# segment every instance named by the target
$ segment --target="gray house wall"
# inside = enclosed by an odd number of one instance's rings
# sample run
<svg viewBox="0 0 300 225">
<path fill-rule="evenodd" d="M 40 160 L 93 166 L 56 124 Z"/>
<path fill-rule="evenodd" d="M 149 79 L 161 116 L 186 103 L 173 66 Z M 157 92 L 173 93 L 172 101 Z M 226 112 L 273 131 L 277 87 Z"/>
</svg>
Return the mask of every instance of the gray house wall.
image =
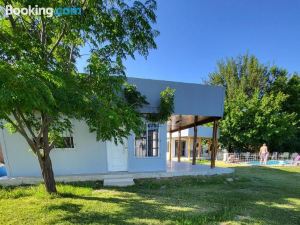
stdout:
<svg viewBox="0 0 300 225">
<path fill-rule="evenodd" d="M 83 122 L 76 121 L 73 123 L 74 127 L 74 131 L 73 136 L 75 148 L 65 149 L 55 149 L 50 153 L 53 165 L 53 168 L 55 175 L 67 175 L 84 174 L 103 173 L 107 172 L 107 154 L 105 142 L 97 142 L 95 134 L 89 132 L 87 125 Z M 41 176 L 41 174 L 36 156 L 31 152 L 24 138 L 18 134 L 10 134 L 5 130 L 1 130 L 1 140 L 2 148 L 5 153 L 5 165 L 7 169 L 8 176 L 12 177 L 25 176 Z"/>
<path fill-rule="evenodd" d="M 165 171 L 166 169 L 166 161 L 167 139 L 167 133 L 166 124 L 164 124 L 159 126 L 159 156 L 157 157 L 148 157 L 140 158 L 135 156 L 135 135 L 131 135 L 128 140 L 128 147 L 129 145 L 128 152 L 129 155 L 128 160 L 128 171 L 131 172 L 139 172 L 160 171 Z"/>
<path fill-rule="evenodd" d="M 54 149 L 50 152 L 52 161 L 54 173 L 56 175 L 70 175 L 108 173 L 108 165 L 107 152 L 111 149 L 107 149 L 106 142 L 98 142 L 94 133 L 90 133 L 87 126 L 84 122 L 77 121 L 73 121 L 73 131 L 74 148 L 66 149 Z M 5 130 L 1 130 L 1 145 L 6 157 L 5 164 L 9 177 L 14 177 L 31 176 L 29 177 L 41 176 L 41 171 L 36 156 L 28 149 L 30 149 L 24 138 L 18 134 L 10 134 Z M 128 137 L 128 172 L 166 171 L 166 165 L 167 133 L 165 123 L 159 126 L 159 156 L 157 157 L 139 158 L 135 156 L 135 135 L 133 134 Z"/>
</svg>

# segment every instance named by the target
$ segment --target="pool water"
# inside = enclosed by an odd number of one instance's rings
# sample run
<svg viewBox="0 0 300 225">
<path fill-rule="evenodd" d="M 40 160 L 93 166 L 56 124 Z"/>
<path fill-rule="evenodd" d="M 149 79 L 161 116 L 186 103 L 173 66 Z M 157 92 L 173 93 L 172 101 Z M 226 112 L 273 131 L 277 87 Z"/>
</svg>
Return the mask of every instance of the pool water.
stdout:
<svg viewBox="0 0 300 225">
<path fill-rule="evenodd" d="M 6 171 L 5 166 L 0 166 L 0 177 L 7 176 L 7 172 Z"/>
<path fill-rule="evenodd" d="M 278 166 L 282 165 L 286 165 L 290 164 L 289 161 L 279 160 L 269 160 L 266 165 L 274 166 L 278 165 Z M 261 165 L 260 162 L 261 161 L 250 161 L 252 162 L 248 162 L 245 164 L 252 165 Z"/>
</svg>

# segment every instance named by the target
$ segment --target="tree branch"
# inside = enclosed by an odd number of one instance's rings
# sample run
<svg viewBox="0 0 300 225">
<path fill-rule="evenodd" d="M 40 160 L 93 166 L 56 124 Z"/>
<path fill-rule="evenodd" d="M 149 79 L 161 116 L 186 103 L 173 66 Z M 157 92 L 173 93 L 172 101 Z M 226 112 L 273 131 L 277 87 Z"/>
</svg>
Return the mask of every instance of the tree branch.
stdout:
<svg viewBox="0 0 300 225">
<path fill-rule="evenodd" d="M 49 139 L 48 135 L 49 131 L 49 127 L 48 116 L 46 114 L 42 113 L 42 126 L 44 126 L 43 133 L 43 141 L 44 147 L 43 145 L 44 152 L 45 154 L 49 154 L 50 150 L 51 150 L 49 144 Z"/>
<path fill-rule="evenodd" d="M 49 148 L 49 152 L 55 147 L 54 144 L 54 140 L 50 143 Z"/>
<path fill-rule="evenodd" d="M 16 30 L 16 25 L 15 21 L 12 16 L 13 15 L 8 15 L 8 18 L 10 22 L 13 29 L 14 30 Z M 9 5 L 8 4 L 12 5 L 11 1 L 6 1 L 8 0 L 4 1 L 5 5 Z"/>
<path fill-rule="evenodd" d="M 45 46 L 45 42 L 46 38 L 45 39 L 46 29 L 46 25 L 44 20 L 44 16 L 45 15 L 41 14 L 41 30 L 40 39 L 42 46 Z"/>
<path fill-rule="evenodd" d="M 64 24 L 62 31 L 58 38 L 53 47 L 49 53 L 50 56 L 54 51 L 60 42 L 64 35 L 66 30 L 66 24 Z"/>
<path fill-rule="evenodd" d="M 17 112 L 13 112 L 13 114 L 18 124 L 16 124 L 7 116 L 5 119 L 15 127 L 19 132 L 26 140 L 29 145 L 34 152 L 36 153 L 37 149 L 35 144 L 33 140 L 31 139 L 30 139 L 21 123 L 20 119 L 16 113 Z"/>
<path fill-rule="evenodd" d="M 27 26 L 26 28 L 25 22 L 30 25 L 30 23 L 23 19 L 24 18 L 20 15 L 22 25 L 25 31 L 27 31 L 28 35 L 33 39 L 35 38 L 33 37 L 31 31 L 30 33 L 30 28 L 29 30 Z"/>
<path fill-rule="evenodd" d="M 74 47 L 75 49 L 74 43 L 71 47 L 68 61 L 67 66 L 67 71 L 69 74 L 71 67 L 72 58 L 74 51 Z"/>
<path fill-rule="evenodd" d="M 30 124 L 29 123 L 26 119 L 23 113 L 21 112 L 19 111 L 21 110 L 17 110 L 18 113 L 26 126 L 28 130 L 34 139 L 36 139 L 36 136 L 33 131 Z"/>
<path fill-rule="evenodd" d="M 4 116 L 5 120 L 13 125 L 17 131 L 18 130 L 20 133 L 20 130 L 16 124 L 7 116 Z"/>
</svg>

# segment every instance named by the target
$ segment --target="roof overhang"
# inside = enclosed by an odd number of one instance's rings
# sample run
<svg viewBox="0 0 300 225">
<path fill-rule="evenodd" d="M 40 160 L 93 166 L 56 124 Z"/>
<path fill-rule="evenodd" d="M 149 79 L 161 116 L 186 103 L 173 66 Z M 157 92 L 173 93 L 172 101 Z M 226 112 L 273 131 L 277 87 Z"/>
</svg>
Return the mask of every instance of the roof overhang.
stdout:
<svg viewBox="0 0 300 225">
<path fill-rule="evenodd" d="M 185 115 L 172 115 L 167 123 L 168 131 L 169 132 L 176 132 L 180 130 L 187 129 L 196 126 L 202 125 L 207 123 L 212 122 L 216 120 L 218 120 L 222 117 L 205 116 Z"/>
<path fill-rule="evenodd" d="M 168 87 L 175 89 L 174 104 L 174 112 L 167 123 L 169 132 L 174 132 L 207 123 L 223 118 L 225 89 L 223 87 L 198 84 L 193 83 L 175 82 L 169 81 L 134 78 L 128 77 L 128 82 L 135 85 L 138 91 L 145 95 L 149 104 L 141 109 L 142 113 L 156 113 L 160 102 L 160 92 L 164 90 Z"/>
</svg>

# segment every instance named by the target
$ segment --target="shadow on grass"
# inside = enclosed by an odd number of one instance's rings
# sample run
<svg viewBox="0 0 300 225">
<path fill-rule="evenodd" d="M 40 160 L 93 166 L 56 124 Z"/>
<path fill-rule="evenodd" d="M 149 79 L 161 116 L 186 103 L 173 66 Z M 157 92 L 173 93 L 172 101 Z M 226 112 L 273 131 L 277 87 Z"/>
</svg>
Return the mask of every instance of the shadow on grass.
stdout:
<svg viewBox="0 0 300 225">
<path fill-rule="evenodd" d="M 103 188 L 101 184 L 98 184 L 82 182 L 72 183 L 73 187 L 88 187 L 96 190 L 100 190 L 99 194 L 96 193 L 90 196 L 75 195 L 71 193 L 64 193 L 60 195 L 64 198 L 70 198 L 85 201 L 95 201 L 101 203 L 106 203 L 120 206 L 122 210 L 117 212 L 112 212 L 92 211 L 82 210 L 83 205 L 72 206 L 67 203 L 63 203 L 57 209 L 69 212 L 65 217 L 58 219 L 57 222 L 68 221 L 72 223 L 76 223 L 87 224 L 95 222 L 118 224 L 130 224 L 133 222 L 140 224 L 146 224 L 155 222 L 160 223 L 195 224 L 204 224 L 230 221 L 234 221 L 245 224 L 249 223 L 272 224 L 299 224 L 300 218 L 300 192 L 299 173 L 286 171 L 267 167 L 235 167 L 236 172 L 232 175 L 205 177 L 201 176 L 193 177 L 184 177 L 164 179 L 148 179 L 136 181 L 136 185 L 132 187 L 122 188 Z M 101 190 L 118 192 L 118 196 L 105 196 L 105 191 L 101 193 Z M 298 200 L 299 203 L 293 204 L 290 199 Z M 49 210 L 57 210 L 55 208 Z"/>
<path fill-rule="evenodd" d="M 122 209 L 121 211 L 104 213 L 102 212 L 81 210 L 83 205 L 64 203 L 49 208 L 46 210 L 62 210 L 68 212 L 68 214 L 54 222 L 59 223 L 66 221 L 76 224 L 105 223 L 114 224 L 130 224 L 134 223 L 141 224 L 158 223 L 156 224 L 166 223 L 170 224 L 174 223 L 181 224 L 207 224 L 210 219 L 220 222 L 225 219 L 226 213 L 223 209 L 218 209 L 213 212 L 199 213 L 195 213 L 191 210 L 182 212 L 180 210 L 176 211 L 165 208 L 165 204 L 157 201 L 151 202 L 142 201 L 138 199 L 122 198 L 114 198 L 116 197 L 107 198 L 88 196 L 74 196 L 71 198 L 87 201 L 98 201 L 101 203 L 118 204 Z"/>
</svg>

